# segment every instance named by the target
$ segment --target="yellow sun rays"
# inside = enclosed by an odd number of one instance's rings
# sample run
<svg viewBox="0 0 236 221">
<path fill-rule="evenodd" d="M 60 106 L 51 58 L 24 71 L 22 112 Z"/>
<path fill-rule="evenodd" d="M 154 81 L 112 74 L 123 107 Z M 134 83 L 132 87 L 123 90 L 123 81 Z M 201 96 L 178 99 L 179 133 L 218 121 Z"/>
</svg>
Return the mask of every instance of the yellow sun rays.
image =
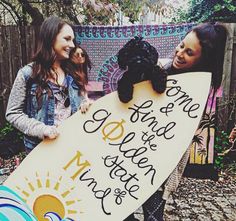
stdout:
<svg viewBox="0 0 236 221">
<path fill-rule="evenodd" d="M 31 180 L 25 176 L 26 185 L 25 189 L 18 186 L 15 187 L 21 192 L 23 198 L 26 203 L 31 202 L 32 204 L 32 208 L 35 214 L 39 221 L 43 221 L 46 220 L 43 215 L 47 212 L 55 212 L 63 218 L 67 217 L 74 219 L 70 216 L 77 217 L 75 220 L 78 220 L 78 213 L 82 214 L 82 211 L 78 211 L 79 205 L 74 205 L 79 203 L 82 200 L 76 199 L 71 199 L 71 197 L 75 197 L 77 194 L 73 195 L 75 187 L 65 188 L 65 182 L 62 176 L 55 180 L 51 178 L 48 171 L 46 176 L 40 178 L 39 174 L 36 172 L 36 180 Z"/>
</svg>

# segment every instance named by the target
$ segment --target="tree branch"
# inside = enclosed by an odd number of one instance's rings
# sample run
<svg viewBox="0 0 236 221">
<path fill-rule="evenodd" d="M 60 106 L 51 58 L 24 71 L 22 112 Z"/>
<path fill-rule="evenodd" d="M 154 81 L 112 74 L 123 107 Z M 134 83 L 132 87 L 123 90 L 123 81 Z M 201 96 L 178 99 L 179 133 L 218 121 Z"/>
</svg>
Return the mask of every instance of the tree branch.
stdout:
<svg viewBox="0 0 236 221">
<path fill-rule="evenodd" d="M 18 1 L 22 6 L 23 9 L 31 16 L 32 20 L 31 24 L 34 25 L 41 25 L 44 20 L 43 16 L 40 12 L 38 8 L 34 7 L 30 4 L 28 0 L 18 0 Z"/>
<path fill-rule="evenodd" d="M 11 14 L 11 16 L 16 24 L 22 25 L 22 19 L 21 17 L 17 12 L 15 8 L 15 6 L 14 6 L 8 2 L 4 0 L 0 0 L 2 1 L 0 2 L 3 7 Z M 15 15 L 17 17 L 18 21 L 15 19 Z M 14 16 L 13 14 L 14 12 Z"/>
</svg>

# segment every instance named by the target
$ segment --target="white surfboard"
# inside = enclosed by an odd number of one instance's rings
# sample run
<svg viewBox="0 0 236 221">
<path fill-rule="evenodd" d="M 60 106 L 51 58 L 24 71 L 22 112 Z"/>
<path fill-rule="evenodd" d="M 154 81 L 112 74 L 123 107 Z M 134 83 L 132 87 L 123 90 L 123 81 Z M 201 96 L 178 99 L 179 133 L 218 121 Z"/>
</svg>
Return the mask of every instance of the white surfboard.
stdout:
<svg viewBox="0 0 236 221">
<path fill-rule="evenodd" d="M 159 188 L 176 166 L 189 145 L 201 118 L 210 88 L 211 74 L 206 72 L 191 72 L 168 77 L 168 86 L 165 92 L 160 95 L 155 92 L 148 81 L 136 84 L 134 88 L 134 98 L 127 104 L 121 103 L 116 92 L 107 95 L 95 101 L 86 114 L 76 113 L 62 123 L 59 128 L 60 134 L 56 140 L 45 140 L 38 145 L 9 177 L 3 184 L 15 191 L 24 199 L 39 221 L 48 220 L 43 217 L 47 214 L 57 214 L 58 217 L 81 221 L 101 220 L 106 221 L 121 221 L 140 206 Z"/>
</svg>

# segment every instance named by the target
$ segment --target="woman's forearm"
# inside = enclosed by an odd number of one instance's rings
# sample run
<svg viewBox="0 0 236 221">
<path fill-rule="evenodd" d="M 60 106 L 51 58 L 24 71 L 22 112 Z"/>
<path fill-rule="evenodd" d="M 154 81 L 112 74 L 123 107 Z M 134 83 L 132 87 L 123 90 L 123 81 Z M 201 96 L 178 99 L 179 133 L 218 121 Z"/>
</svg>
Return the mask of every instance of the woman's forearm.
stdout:
<svg viewBox="0 0 236 221">
<path fill-rule="evenodd" d="M 30 136 L 34 136 L 39 138 L 42 139 L 44 135 L 43 136 L 43 131 L 45 130 L 47 126 L 43 123 L 33 118 L 29 118 L 29 116 L 28 115 L 24 113 L 24 108 L 26 100 L 26 82 L 23 76 L 23 74 L 21 70 L 18 73 L 13 85 L 9 98 L 6 113 L 6 118 L 12 125 L 25 134 Z"/>
</svg>

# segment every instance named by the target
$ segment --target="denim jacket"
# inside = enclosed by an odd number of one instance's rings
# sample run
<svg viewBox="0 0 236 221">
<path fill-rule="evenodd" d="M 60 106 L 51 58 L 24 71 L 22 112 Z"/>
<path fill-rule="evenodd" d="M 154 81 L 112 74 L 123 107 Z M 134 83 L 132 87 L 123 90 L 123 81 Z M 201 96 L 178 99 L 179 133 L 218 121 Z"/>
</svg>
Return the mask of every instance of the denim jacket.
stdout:
<svg viewBox="0 0 236 221">
<path fill-rule="evenodd" d="M 43 89 L 42 96 L 42 104 L 40 108 L 36 96 L 37 83 L 32 83 L 27 92 L 27 83 L 32 73 L 32 63 L 25 66 L 19 70 L 9 97 L 6 114 L 6 119 L 14 126 L 25 134 L 24 139 L 25 146 L 30 149 L 33 149 L 43 138 L 43 132 L 48 125 L 54 125 L 54 120 L 55 98 L 52 90 L 52 93 L 47 93 L 47 91 Z M 67 74 L 66 77 L 72 114 L 76 112 L 81 103 L 84 98 L 83 96 L 79 95 L 80 88 L 75 82 L 71 75 Z M 51 84 L 48 84 L 49 89 Z"/>
</svg>

